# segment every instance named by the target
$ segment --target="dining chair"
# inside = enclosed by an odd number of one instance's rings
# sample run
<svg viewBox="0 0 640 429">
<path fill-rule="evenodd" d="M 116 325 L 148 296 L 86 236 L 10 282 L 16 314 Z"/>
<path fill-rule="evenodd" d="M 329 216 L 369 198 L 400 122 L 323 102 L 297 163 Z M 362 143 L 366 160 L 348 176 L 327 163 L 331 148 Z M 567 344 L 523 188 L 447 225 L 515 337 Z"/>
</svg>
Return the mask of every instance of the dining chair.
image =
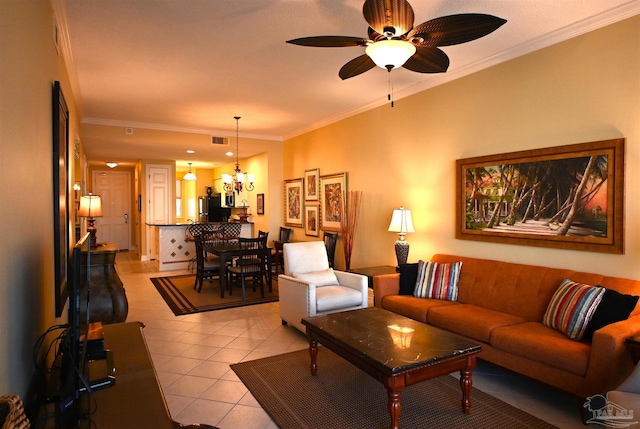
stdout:
<svg viewBox="0 0 640 429">
<path fill-rule="evenodd" d="M 243 300 L 246 300 L 246 283 L 248 278 L 251 278 L 254 292 L 258 284 L 260 285 L 261 295 L 264 299 L 264 279 L 271 283 L 267 267 L 268 249 L 266 245 L 266 241 L 267 235 L 255 238 L 238 238 L 240 254 L 237 258 L 234 266 L 228 268 L 229 277 L 229 294 L 232 295 L 234 286 L 240 284 L 242 289 L 242 294 Z"/>
<path fill-rule="evenodd" d="M 277 243 L 274 243 L 274 247 L 272 251 L 272 258 L 274 262 L 274 272 L 276 276 L 279 274 L 279 269 L 282 268 L 282 272 L 284 272 L 284 264 L 282 254 L 282 247 L 284 243 L 291 241 L 293 229 L 291 228 L 280 227 L 279 233 L 279 237 Z"/>
<path fill-rule="evenodd" d="M 220 273 L 220 264 L 219 259 L 217 260 L 213 258 L 207 258 L 203 246 L 203 234 L 194 236 L 196 251 L 196 277 L 194 287 L 200 294 L 204 279 L 209 279 L 210 281 L 215 277 L 219 277 Z"/>
<path fill-rule="evenodd" d="M 329 265 L 330 268 L 334 268 L 334 263 L 336 246 L 338 235 L 338 233 L 325 232 L 324 233 L 323 240 L 326 248 Z"/>
<path fill-rule="evenodd" d="M 186 241 L 195 241 L 195 236 L 199 235 L 209 237 L 217 231 L 218 225 L 204 222 L 196 222 L 191 224 L 187 227 L 185 231 L 186 235 Z M 197 262 L 195 256 L 188 262 L 188 267 L 189 271 L 193 271 L 194 267 L 196 267 Z"/>
</svg>

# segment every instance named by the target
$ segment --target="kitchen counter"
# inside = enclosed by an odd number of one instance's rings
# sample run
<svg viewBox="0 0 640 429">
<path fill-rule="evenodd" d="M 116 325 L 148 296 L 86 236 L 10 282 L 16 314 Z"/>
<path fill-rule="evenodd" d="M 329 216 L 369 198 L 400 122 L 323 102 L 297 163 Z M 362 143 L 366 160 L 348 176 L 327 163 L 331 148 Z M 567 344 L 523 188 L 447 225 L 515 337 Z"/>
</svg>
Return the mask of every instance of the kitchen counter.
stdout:
<svg viewBox="0 0 640 429">
<path fill-rule="evenodd" d="M 195 243 L 188 238 L 186 231 L 190 224 L 186 223 L 160 224 L 146 224 L 155 230 L 154 239 L 154 254 L 159 263 L 159 271 L 164 271 L 185 269 L 189 268 L 189 264 L 195 256 Z M 253 238 L 253 222 L 231 222 L 234 223 L 240 223 L 242 226 L 240 237 Z M 219 224 L 223 222 L 211 222 L 214 224 Z"/>
</svg>

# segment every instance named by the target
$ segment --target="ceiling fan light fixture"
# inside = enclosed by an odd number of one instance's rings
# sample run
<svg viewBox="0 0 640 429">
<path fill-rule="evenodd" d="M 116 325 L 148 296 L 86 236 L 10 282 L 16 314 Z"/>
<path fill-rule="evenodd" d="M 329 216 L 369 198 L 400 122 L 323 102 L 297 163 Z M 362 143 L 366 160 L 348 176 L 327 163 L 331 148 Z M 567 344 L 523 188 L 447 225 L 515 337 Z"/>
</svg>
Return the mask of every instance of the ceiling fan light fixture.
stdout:
<svg viewBox="0 0 640 429">
<path fill-rule="evenodd" d="M 401 67 L 416 51 L 416 47 L 409 42 L 401 40 L 382 40 L 366 46 L 365 53 L 371 58 L 378 67 L 389 70 Z"/>
</svg>

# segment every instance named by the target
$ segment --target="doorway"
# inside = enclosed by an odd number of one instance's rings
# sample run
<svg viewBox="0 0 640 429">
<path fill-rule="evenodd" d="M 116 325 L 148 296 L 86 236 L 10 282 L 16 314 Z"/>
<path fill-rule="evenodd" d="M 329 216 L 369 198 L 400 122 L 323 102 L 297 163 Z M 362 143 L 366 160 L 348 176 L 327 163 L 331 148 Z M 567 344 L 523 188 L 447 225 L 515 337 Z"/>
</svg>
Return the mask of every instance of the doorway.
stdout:
<svg viewBox="0 0 640 429">
<path fill-rule="evenodd" d="M 116 244 L 120 250 L 128 250 L 130 246 L 131 226 L 130 227 L 131 215 L 131 174 L 127 171 L 94 170 L 92 174 L 93 194 L 101 196 L 103 213 L 102 217 L 96 218 L 97 236 L 97 240 L 100 244 L 106 242 Z"/>
</svg>

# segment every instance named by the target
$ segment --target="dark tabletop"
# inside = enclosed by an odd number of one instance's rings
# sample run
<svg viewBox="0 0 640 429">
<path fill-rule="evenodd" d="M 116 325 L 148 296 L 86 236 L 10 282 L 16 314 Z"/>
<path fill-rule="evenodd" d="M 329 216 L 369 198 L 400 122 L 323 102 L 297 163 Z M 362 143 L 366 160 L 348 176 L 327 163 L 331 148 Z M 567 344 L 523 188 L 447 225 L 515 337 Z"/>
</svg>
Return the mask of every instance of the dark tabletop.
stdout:
<svg viewBox="0 0 640 429">
<path fill-rule="evenodd" d="M 344 347 L 372 362 L 377 366 L 382 364 L 389 372 L 394 373 L 464 354 L 479 352 L 482 348 L 477 344 L 468 341 L 462 337 L 380 308 L 372 307 L 368 308 L 328 314 L 303 319 L 303 324 L 330 336 Z"/>
</svg>

